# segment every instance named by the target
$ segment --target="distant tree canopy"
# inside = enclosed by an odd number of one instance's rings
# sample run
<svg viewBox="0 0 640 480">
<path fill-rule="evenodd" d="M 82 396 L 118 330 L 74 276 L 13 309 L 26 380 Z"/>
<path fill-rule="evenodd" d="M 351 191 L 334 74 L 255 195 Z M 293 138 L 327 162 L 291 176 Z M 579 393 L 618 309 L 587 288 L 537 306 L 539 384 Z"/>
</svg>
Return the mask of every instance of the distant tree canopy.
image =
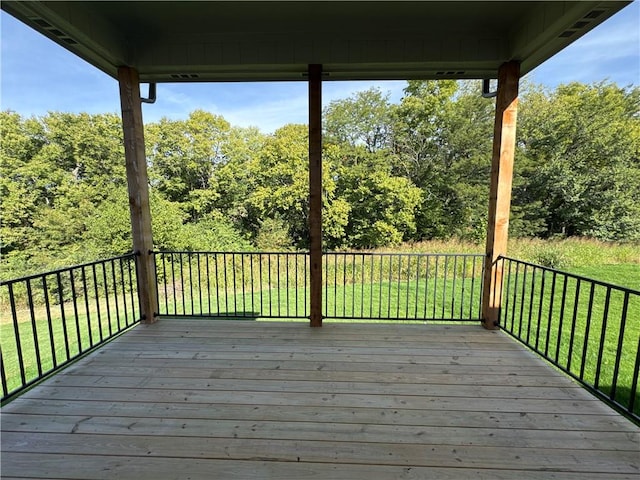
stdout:
<svg viewBox="0 0 640 480">
<path fill-rule="evenodd" d="M 426 239 L 454 237 L 480 241 L 485 237 L 493 124 L 494 101 L 481 98 L 477 83 L 448 81 L 409 81 L 399 104 L 390 103 L 389 95 L 374 88 L 328 104 L 324 111 L 324 232 L 327 248 L 373 248 Z M 305 125 L 286 125 L 269 135 L 252 128 L 237 128 L 213 112 L 195 111 L 184 121 L 163 119 L 147 126 L 146 134 L 154 240 L 158 248 L 192 250 L 302 248 L 308 247 L 308 215 L 307 132 Z M 604 82 L 588 85 L 572 83 L 551 91 L 525 83 L 521 88 L 511 225 L 512 236 L 589 236 L 607 240 L 640 240 L 640 87 L 623 88 Z M 131 242 L 121 125 L 118 115 L 51 113 L 41 118 L 24 118 L 9 110 L 1 114 L 0 186 L 3 277 L 129 251 Z"/>
</svg>

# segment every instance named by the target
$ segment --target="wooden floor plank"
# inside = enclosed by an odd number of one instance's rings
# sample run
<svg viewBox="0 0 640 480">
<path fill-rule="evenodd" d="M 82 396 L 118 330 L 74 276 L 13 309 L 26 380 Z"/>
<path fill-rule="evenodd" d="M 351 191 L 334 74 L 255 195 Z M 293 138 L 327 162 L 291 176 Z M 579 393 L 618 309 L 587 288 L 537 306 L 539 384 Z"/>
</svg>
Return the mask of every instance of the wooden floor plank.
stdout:
<svg viewBox="0 0 640 480">
<path fill-rule="evenodd" d="M 547 399 L 585 399 L 584 391 L 578 385 L 559 387 L 553 387 L 510 385 L 464 385 L 452 383 L 404 383 L 362 382 L 354 376 L 350 381 L 316 381 L 254 378 L 250 379 L 195 378 L 114 376 L 86 376 L 60 375 L 51 383 L 57 387 L 74 388 L 94 387 L 101 388 L 169 389 L 175 391 L 231 391 L 295 393 L 363 394 L 388 396 L 469 397 L 480 396 L 488 398 Z"/>
<path fill-rule="evenodd" d="M 311 330 L 305 323 L 163 320 L 153 325 L 140 325 L 14 400 L 2 409 L 2 478 L 316 478 L 348 479 L 471 478 L 602 479 L 639 478 L 640 429 L 502 333 L 485 331 L 476 325 L 333 324 Z"/>
<path fill-rule="evenodd" d="M 374 480 L 413 480 L 431 478 L 446 480 L 459 480 L 464 477 L 482 480 L 629 480 L 637 477 L 627 474 L 614 474 L 562 472 L 493 469 L 471 469 L 432 467 L 403 467 L 376 465 L 335 464 L 327 463 L 220 460 L 190 458 L 186 459 L 153 457 L 143 458 L 131 456 L 65 455 L 14 453 L 12 457 L 13 462 L 3 469 L 3 478 L 9 480 L 13 478 L 26 478 L 23 472 L 35 472 L 38 476 L 29 476 L 33 480 L 50 479 L 50 472 L 65 472 L 65 478 L 80 480 L 106 480 L 134 478 L 138 480 L 183 480 L 187 478 L 196 479 L 229 480 L 272 479 L 287 480 L 316 479 L 347 480 L 361 479 Z"/>
<path fill-rule="evenodd" d="M 638 451 L 621 451 L 565 448 L 561 449 L 501 447 L 425 444 L 421 445 L 362 442 L 343 442 L 296 440 L 275 440 L 204 437 L 189 437 L 125 435 L 68 434 L 31 432 L 26 442 L 23 432 L 3 432 L 3 453 L 15 452 L 34 453 L 89 454 L 100 452 L 104 455 L 158 456 L 163 457 L 282 461 L 286 462 L 351 463 L 399 466 L 491 468 L 498 463 L 504 468 L 513 469 L 541 470 L 549 463 L 559 470 L 581 472 L 638 473 Z"/>
<path fill-rule="evenodd" d="M 166 403 L 145 403 L 78 400 L 25 399 L 18 403 L 14 402 L 5 410 L 5 414 L 15 414 L 54 416 L 78 416 L 87 417 L 98 416 L 162 418 L 173 418 L 213 420 L 285 421 L 303 422 L 308 421 L 333 424 L 352 423 L 371 425 L 400 425 L 442 427 L 456 426 L 472 428 L 515 429 L 537 429 L 554 431 L 575 430 L 581 431 L 637 433 L 637 427 L 611 410 L 603 408 L 601 413 L 582 414 L 575 412 L 563 413 L 539 413 L 462 410 L 421 410 L 357 407 L 345 409 L 340 407 L 286 406 L 251 404 L 246 405 L 228 404 Z"/>
<path fill-rule="evenodd" d="M 341 364 L 330 370 L 318 364 L 309 364 L 306 369 L 295 370 L 270 367 L 260 368 L 257 362 L 253 368 L 211 368 L 189 367 L 160 368 L 154 367 L 133 367 L 127 364 L 120 366 L 109 364 L 97 364 L 93 362 L 90 369 L 76 366 L 66 370 L 60 375 L 102 377 L 114 376 L 125 377 L 148 377 L 155 376 L 163 379 L 174 378 L 226 379 L 263 380 L 307 380 L 319 382 L 339 382 L 350 381 L 392 383 L 439 384 L 503 386 L 577 387 L 576 383 L 566 377 L 543 375 L 523 375 L 506 371 L 502 373 L 488 372 L 480 372 L 476 374 L 469 374 L 445 372 L 439 373 L 374 372 L 368 371 L 361 372 L 351 369 L 352 364 Z"/>
<path fill-rule="evenodd" d="M 494 428 L 408 426 L 349 423 L 294 422 L 290 421 L 206 420 L 163 417 L 159 418 L 102 416 L 65 416 L 23 415 L 9 414 L 2 417 L 4 432 L 74 433 L 85 434 L 163 436 L 225 438 L 291 440 L 412 444 L 427 444 L 472 446 L 558 448 L 562 449 L 569 445 L 576 449 L 634 451 L 630 438 L 637 442 L 639 434 L 619 431 L 609 432 L 566 431 L 533 429 L 502 429 L 498 431 Z"/>
</svg>

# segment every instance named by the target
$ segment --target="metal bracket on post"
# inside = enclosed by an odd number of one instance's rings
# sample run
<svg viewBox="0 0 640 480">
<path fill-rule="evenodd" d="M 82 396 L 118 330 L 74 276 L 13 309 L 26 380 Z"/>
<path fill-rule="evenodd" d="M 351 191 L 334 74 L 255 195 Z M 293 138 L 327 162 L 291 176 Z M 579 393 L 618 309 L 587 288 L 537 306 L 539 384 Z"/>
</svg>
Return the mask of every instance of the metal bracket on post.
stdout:
<svg viewBox="0 0 640 480">
<path fill-rule="evenodd" d="M 491 90 L 491 79 L 483 79 L 482 82 L 482 97 L 485 98 L 493 98 L 497 96 L 497 90 Z"/>
<path fill-rule="evenodd" d="M 141 97 L 140 99 L 142 103 L 152 104 L 155 103 L 157 96 L 156 83 L 149 83 L 148 97 L 147 98 Z"/>
</svg>

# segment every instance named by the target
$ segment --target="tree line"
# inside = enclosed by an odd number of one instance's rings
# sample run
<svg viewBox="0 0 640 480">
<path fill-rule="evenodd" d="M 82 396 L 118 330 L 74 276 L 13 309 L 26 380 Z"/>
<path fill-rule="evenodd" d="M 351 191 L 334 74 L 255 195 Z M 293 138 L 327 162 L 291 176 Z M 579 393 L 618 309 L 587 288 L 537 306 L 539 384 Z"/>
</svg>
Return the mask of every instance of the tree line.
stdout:
<svg viewBox="0 0 640 480">
<path fill-rule="evenodd" d="M 324 108 L 323 183 L 323 227 L 327 249 L 367 249 L 430 239 L 460 238 L 480 242 L 485 238 L 495 102 L 481 97 L 478 82 L 434 81 L 408 81 L 401 101 L 392 104 L 389 94 L 373 88 L 331 103 Z M 230 125 L 222 116 L 200 110 L 192 112 L 186 120 L 163 119 L 145 127 L 154 241 L 157 248 L 183 250 L 305 249 L 308 245 L 308 134 L 306 125 L 287 124 L 272 134 Z M 640 87 L 621 87 L 609 82 L 562 85 L 553 90 L 526 83 L 521 87 L 510 235 L 530 237 L 587 236 L 605 240 L 640 240 Z M 25 118 L 14 112 L 1 111 L 0 187 L 3 278 L 131 251 L 131 240 L 121 124 L 118 115 L 52 112 L 42 117 Z"/>
</svg>

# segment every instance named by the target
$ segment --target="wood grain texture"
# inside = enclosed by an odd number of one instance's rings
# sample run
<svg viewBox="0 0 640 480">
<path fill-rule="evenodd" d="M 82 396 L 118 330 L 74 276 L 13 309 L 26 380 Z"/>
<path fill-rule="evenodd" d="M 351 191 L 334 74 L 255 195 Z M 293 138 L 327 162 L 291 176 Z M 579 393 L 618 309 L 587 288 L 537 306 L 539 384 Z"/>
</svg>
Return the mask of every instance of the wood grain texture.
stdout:
<svg viewBox="0 0 640 480">
<path fill-rule="evenodd" d="M 322 65 L 313 64 L 308 67 L 309 95 L 309 211 L 308 215 L 309 229 L 310 293 L 310 327 L 322 327 L 322 252 L 323 248 L 322 227 L 322 83 Z"/>
<path fill-rule="evenodd" d="M 394 479 L 443 478 L 604 479 L 638 478 L 640 429 L 504 335 L 475 326 L 345 325 L 326 324 L 322 329 L 311 329 L 304 323 L 163 320 L 152 325 L 140 325 L 14 400 L 2 410 L 2 478 L 137 478 L 170 478 L 235 479 L 269 478 Z"/>
<path fill-rule="evenodd" d="M 137 283 L 141 317 L 144 322 L 151 323 L 156 322 L 157 288 L 155 258 L 152 253 L 153 247 L 147 168 L 147 162 L 145 150 L 144 129 L 140 96 L 140 85 L 138 72 L 133 68 L 123 66 L 118 69 L 118 76 L 121 106 L 125 156 L 133 243 L 133 251 L 138 253 L 136 260 Z"/>
<path fill-rule="evenodd" d="M 517 110 L 520 70 L 520 64 L 514 60 L 502 65 L 498 72 L 498 85 L 496 101 L 492 159 L 485 262 L 482 298 L 482 316 L 485 329 L 498 329 L 498 320 L 502 294 L 502 263 L 497 261 L 500 255 L 505 255 L 507 246 L 516 137 Z"/>
</svg>

